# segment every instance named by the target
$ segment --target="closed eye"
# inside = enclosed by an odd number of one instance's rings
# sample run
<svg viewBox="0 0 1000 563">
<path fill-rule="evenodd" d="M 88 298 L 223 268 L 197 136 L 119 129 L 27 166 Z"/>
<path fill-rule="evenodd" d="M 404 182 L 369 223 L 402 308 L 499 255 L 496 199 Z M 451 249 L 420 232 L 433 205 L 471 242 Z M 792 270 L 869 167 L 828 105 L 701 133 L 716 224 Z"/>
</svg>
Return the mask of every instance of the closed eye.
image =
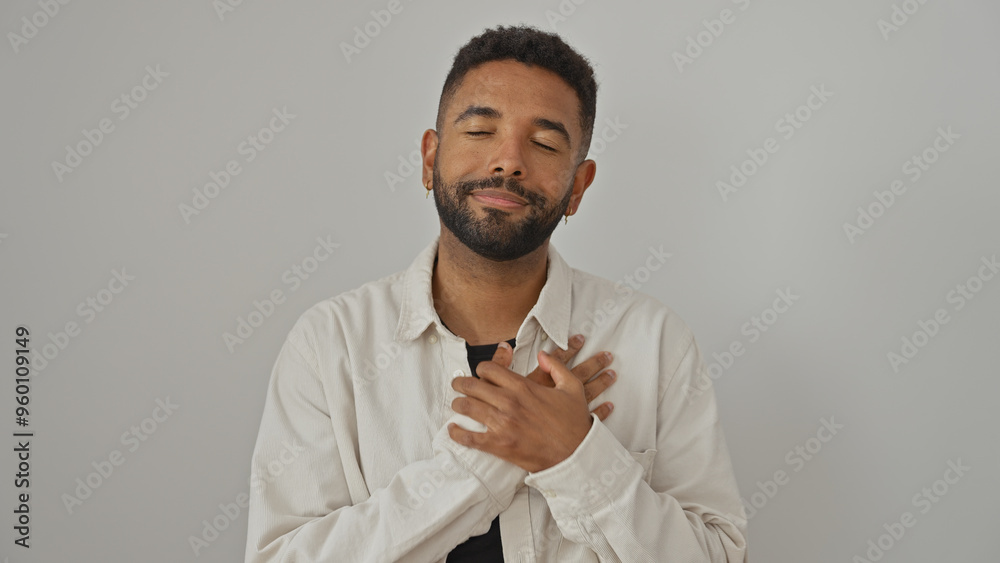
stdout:
<svg viewBox="0 0 1000 563">
<path fill-rule="evenodd" d="M 538 146 L 550 152 L 558 152 L 558 149 L 555 148 L 536 141 L 531 141 Z M 476 137 L 491 134 L 491 132 L 483 131 L 469 131 L 465 134 Z"/>
</svg>

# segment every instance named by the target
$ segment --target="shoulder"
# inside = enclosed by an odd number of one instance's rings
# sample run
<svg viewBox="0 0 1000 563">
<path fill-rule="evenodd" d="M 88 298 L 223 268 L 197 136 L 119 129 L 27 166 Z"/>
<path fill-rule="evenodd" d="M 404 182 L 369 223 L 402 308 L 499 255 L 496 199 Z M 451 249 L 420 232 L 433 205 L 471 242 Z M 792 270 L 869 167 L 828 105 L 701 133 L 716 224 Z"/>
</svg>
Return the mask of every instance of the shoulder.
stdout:
<svg viewBox="0 0 1000 563">
<path fill-rule="evenodd" d="M 630 285 L 622 281 L 612 281 L 572 267 L 573 309 L 581 308 L 597 316 L 603 315 L 619 324 L 626 323 L 622 328 L 644 329 L 644 333 L 651 336 L 655 333 L 672 341 L 678 341 L 687 346 L 693 339 L 693 333 L 683 318 L 672 308 L 658 298 L 642 291 L 634 285 Z"/>
<path fill-rule="evenodd" d="M 346 343 L 375 330 L 395 329 L 402 301 L 406 271 L 403 270 L 370 282 L 315 303 L 300 315 L 288 334 L 288 340 L 294 344 L 305 354 L 338 343 Z"/>
<path fill-rule="evenodd" d="M 626 344 L 631 352 L 644 362 L 648 361 L 657 368 L 659 397 L 678 373 L 687 363 L 697 362 L 698 351 L 693 332 L 685 320 L 672 308 L 656 297 L 641 291 L 637 284 L 631 285 L 622 281 L 612 281 L 572 268 L 573 284 L 572 325 L 585 334 L 592 333 L 601 337 L 602 341 Z"/>
</svg>

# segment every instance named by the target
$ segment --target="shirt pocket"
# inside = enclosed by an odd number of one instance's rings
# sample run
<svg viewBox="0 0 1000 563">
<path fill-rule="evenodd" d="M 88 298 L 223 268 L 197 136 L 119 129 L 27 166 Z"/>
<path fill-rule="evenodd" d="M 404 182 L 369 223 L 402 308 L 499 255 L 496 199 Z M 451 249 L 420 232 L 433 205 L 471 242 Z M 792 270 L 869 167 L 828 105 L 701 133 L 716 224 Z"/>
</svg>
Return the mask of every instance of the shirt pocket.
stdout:
<svg viewBox="0 0 1000 563">
<path fill-rule="evenodd" d="M 642 467 L 643 471 L 642 475 L 643 479 L 647 484 L 651 483 L 652 469 L 657 449 L 654 448 L 643 451 L 629 451 L 629 453 Z"/>
</svg>

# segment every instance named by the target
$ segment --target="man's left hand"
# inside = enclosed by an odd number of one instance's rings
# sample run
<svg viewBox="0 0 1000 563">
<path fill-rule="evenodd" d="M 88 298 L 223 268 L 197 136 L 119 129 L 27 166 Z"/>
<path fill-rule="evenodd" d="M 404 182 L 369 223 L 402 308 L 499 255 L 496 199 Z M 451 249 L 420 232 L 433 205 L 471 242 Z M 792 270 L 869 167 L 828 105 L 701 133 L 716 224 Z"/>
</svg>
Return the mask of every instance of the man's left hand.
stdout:
<svg viewBox="0 0 1000 563">
<path fill-rule="evenodd" d="M 481 362 L 477 368 L 478 379 L 471 377 L 459 377 L 452 380 L 452 388 L 467 396 L 455 398 L 452 409 L 457 413 L 466 415 L 488 427 L 485 433 L 469 431 L 453 423 L 449 425 L 449 434 L 457 443 L 493 454 L 530 472 L 537 472 L 553 466 L 564 460 L 573 453 L 589 432 L 592 422 L 582 383 L 561 361 L 543 351 L 538 353 L 538 364 L 554 381 L 555 387 L 543 386 L 493 362 Z"/>
</svg>

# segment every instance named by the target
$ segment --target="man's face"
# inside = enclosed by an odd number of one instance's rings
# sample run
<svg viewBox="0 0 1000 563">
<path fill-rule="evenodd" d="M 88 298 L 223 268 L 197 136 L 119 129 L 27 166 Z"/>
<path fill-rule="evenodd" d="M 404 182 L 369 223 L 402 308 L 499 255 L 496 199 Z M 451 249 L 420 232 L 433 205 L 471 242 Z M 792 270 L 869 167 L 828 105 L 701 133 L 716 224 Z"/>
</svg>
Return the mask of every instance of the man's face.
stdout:
<svg viewBox="0 0 1000 563">
<path fill-rule="evenodd" d="M 479 255 L 495 261 L 514 260 L 534 251 L 548 239 L 571 204 L 576 206 L 594 174 L 578 174 L 576 159 L 582 137 L 579 121 L 579 101 L 571 87 L 551 71 L 510 60 L 488 62 L 468 72 L 446 110 L 433 159 L 433 189 L 436 206 L 443 224 L 465 245 Z"/>
</svg>

